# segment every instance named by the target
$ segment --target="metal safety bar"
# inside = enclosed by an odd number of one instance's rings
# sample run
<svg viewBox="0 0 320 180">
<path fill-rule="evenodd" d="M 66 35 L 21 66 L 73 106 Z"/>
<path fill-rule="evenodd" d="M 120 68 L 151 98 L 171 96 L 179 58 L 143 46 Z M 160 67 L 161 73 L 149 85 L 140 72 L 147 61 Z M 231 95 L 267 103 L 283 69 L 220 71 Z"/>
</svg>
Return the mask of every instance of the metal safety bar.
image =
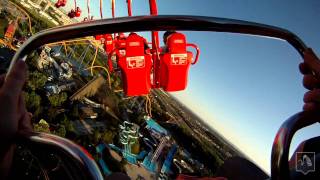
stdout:
<svg viewBox="0 0 320 180">
<path fill-rule="evenodd" d="M 282 124 L 277 133 L 273 143 L 271 159 L 271 176 L 273 180 L 279 180 L 290 179 L 289 165 L 288 161 L 289 157 L 289 152 L 291 141 L 294 135 L 298 130 L 311 125 L 315 123 L 320 122 L 320 112 L 312 111 L 304 111 L 296 114 L 291 117 Z"/>
<path fill-rule="evenodd" d="M 89 153 L 78 145 L 73 142 L 69 140 L 55 135 L 44 133 L 38 133 L 32 132 L 34 133 L 30 133 L 18 134 L 15 138 L 15 143 L 18 145 L 22 145 L 27 148 L 37 156 L 37 151 L 44 151 L 48 152 L 53 153 L 62 157 L 64 157 L 61 159 L 70 173 L 69 174 L 70 177 L 64 177 L 67 179 L 87 179 L 100 180 L 104 179 L 100 171 L 98 166 L 93 159 Z"/>
</svg>

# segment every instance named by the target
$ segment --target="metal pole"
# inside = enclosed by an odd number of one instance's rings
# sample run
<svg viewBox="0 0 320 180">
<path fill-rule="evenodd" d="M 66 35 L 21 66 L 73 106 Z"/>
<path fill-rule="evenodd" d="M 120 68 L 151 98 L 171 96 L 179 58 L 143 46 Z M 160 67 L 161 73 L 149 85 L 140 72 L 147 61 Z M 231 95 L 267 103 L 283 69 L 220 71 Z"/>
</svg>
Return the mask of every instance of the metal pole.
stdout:
<svg viewBox="0 0 320 180">
<path fill-rule="evenodd" d="M 115 1 L 113 0 L 111 0 L 112 10 L 112 18 L 115 18 Z"/>
<path fill-rule="evenodd" d="M 88 17 L 88 21 L 90 18 L 90 0 L 87 0 L 87 5 Z"/>
<path fill-rule="evenodd" d="M 103 4 L 103 0 L 100 0 L 100 16 L 102 20 L 103 18 L 103 14 L 102 10 Z"/>
<path fill-rule="evenodd" d="M 128 16 L 132 16 L 132 8 L 131 3 L 132 5 L 132 0 L 127 0 L 128 12 Z"/>
<path fill-rule="evenodd" d="M 111 5 L 112 9 L 111 7 L 112 11 L 112 18 L 115 18 L 115 0 L 111 0 Z M 114 40 L 116 37 L 116 33 L 113 34 L 114 38 L 113 36 Z"/>
<path fill-rule="evenodd" d="M 160 59 L 159 59 L 157 54 L 159 47 L 159 38 L 158 31 L 152 31 L 152 56 L 154 61 L 153 66 L 153 87 L 155 88 L 159 88 L 160 86 L 160 78 L 159 74 L 160 70 Z M 151 15 L 158 15 L 157 4 L 156 0 L 149 0 L 150 12 Z"/>
</svg>

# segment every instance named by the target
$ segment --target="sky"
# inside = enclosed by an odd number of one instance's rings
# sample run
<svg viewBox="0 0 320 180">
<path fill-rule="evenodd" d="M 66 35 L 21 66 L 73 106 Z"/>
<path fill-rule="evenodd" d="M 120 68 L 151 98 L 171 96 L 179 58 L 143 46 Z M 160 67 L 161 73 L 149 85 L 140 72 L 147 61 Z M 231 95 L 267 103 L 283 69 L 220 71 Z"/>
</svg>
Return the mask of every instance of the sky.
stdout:
<svg viewBox="0 0 320 180">
<path fill-rule="evenodd" d="M 298 70 L 298 65 L 302 60 L 298 53 L 286 42 L 277 40 L 258 37 L 222 33 L 200 32 L 184 32 L 187 36 L 187 41 L 199 45 L 201 52 L 199 62 L 190 68 L 188 88 L 184 91 L 171 93 L 185 104 L 211 126 L 243 152 L 268 173 L 270 173 L 270 161 L 272 144 L 276 133 L 282 122 L 294 114 L 302 110 L 303 102 L 303 95 L 306 91 L 302 85 L 302 76 Z M 158 14 L 195 15 L 231 18 L 267 24 L 287 29 L 298 35 L 308 46 L 313 48 L 316 53 L 320 55 L 320 1 L 316 0 L 263 0 L 259 1 L 251 0 L 158 0 Z M 319 135 L 320 125 L 314 125 L 298 132 L 294 137 L 291 148 L 291 153 L 298 144 L 304 140 Z M 133 15 L 145 15 L 149 14 L 148 0 L 133 0 Z M 126 0 L 116 0 L 116 16 L 127 16 Z M 99 19 L 99 0 L 91 0 L 90 4 L 92 15 Z M 110 0 L 104 0 L 103 10 L 105 19 L 111 17 Z M 83 11 L 83 18 L 86 14 L 86 0 L 78 0 L 78 4 Z M 73 2 L 69 0 L 67 9 L 71 7 Z"/>
</svg>

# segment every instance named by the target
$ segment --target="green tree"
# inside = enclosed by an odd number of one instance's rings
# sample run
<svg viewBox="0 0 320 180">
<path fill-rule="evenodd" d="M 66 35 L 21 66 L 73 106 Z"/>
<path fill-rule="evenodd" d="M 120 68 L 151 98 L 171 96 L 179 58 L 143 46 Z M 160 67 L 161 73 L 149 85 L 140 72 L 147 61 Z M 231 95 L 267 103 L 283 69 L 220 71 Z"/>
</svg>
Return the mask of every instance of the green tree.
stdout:
<svg viewBox="0 0 320 180">
<path fill-rule="evenodd" d="M 75 129 L 73 125 L 66 115 L 64 115 L 64 117 L 62 121 L 61 120 L 61 124 L 65 127 L 66 133 L 67 131 L 71 132 L 75 132 Z"/>
<path fill-rule="evenodd" d="M 56 94 L 52 95 L 48 97 L 48 99 L 51 105 L 55 107 L 60 106 L 66 101 L 68 96 L 67 97 L 67 93 L 63 92 L 64 93 Z"/>
<path fill-rule="evenodd" d="M 38 117 L 38 115 L 42 113 L 41 100 L 41 96 L 40 96 L 34 91 L 30 91 L 32 92 L 25 92 L 24 94 L 26 106 L 28 110 L 28 111 L 33 113 L 33 117 Z"/>
<path fill-rule="evenodd" d="M 50 133 L 50 127 L 48 123 L 43 119 L 42 118 L 39 122 L 34 124 L 34 131 L 39 132 L 41 132 Z"/>
<path fill-rule="evenodd" d="M 59 109 L 54 107 L 50 107 L 52 108 L 49 108 L 47 112 L 46 113 L 46 114 L 48 118 L 48 120 L 47 121 L 51 123 L 56 119 L 56 117 L 58 114 Z"/>
<path fill-rule="evenodd" d="M 76 104 L 74 107 L 73 105 L 73 108 L 71 112 L 71 116 L 75 117 L 73 118 L 78 118 L 79 116 L 79 108 Z"/>
<path fill-rule="evenodd" d="M 102 136 L 102 135 L 99 130 L 95 130 L 93 136 L 93 143 L 98 143 Z"/>
<path fill-rule="evenodd" d="M 27 85 L 30 89 L 34 90 L 38 89 L 43 88 L 43 87 L 45 84 L 47 80 L 47 79 L 46 75 L 40 72 L 36 71 L 30 73 L 28 79 L 29 79 Z"/>
<path fill-rule="evenodd" d="M 106 130 L 103 135 L 103 141 L 107 144 L 112 143 L 113 142 L 114 134 L 111 130 Z"/>
<path fill-rule="evenodd" d="M 5 16 L 6 16 L 5 13 L 1 12 L 3 13 L 0 13 L 0 38 L 3 38 L 7 27 L 8 25 L 8 21 Z"/>
<path fill-rule="evenodd" d="M 41 98 L 38 94 L 37 95 L 35 91 L 31 91 L 30 93 L 24 93 L 25 100 L 27 108 L 27 109 L 32 110 L 38 109 L 40 106 L 41 102 Z"/>
<path fill-rule="evenodd" d="M 28 24 L 26 21 L 19 21 L 17 32 L 16 32 L 20 37 L 25 36 L 29 33 L 29 29 Z"/>
<path fill-rule="evenodd" d="M 29 53 L 28 57 L 27 58 L 26 62 L 28 66 L 28 68 L 30 72 L 35 71 L 37 71 L 37 63 L 40 57 L 37 51 L 35 49 L 33 52 Z"/>
<path fill-rule="evenodd" d="M 58 129 L 54 131 L 54 134 L 60 136 L 61 137 L 65 137 L 66 135 L 66 129 L 64 125 L 60 125 Z"/>
</svg>

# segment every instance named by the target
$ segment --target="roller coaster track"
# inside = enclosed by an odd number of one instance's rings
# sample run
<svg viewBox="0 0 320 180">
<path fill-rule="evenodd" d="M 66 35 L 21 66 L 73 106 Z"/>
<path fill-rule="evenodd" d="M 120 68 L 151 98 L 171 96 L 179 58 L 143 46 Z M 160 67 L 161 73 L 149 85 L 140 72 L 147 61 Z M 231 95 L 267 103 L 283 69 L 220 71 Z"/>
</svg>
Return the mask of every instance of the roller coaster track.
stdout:
<svg viewBox="0 0 320 180">
<path fill-rule="evenodd" d="M 26 15 L 24 16 L 26 16 L 28 20 L 29 30 L 32 35 L 33 35 L 31 21 L 31 19 L 28 13 L 23 9 L 13 2 L 9 1 L 8 2 L 24 14 Z M 11 43 L 12 42 L 7 42 L 1 39 L 0 40 L 0 44 L 2 44 L 6 46 L 15 51 L 17 51 L 17 48 L 14 47 Z"/>
<path fill-rule="evenodd" d="M 99 49 L 99 45 L 97 45 L 97 42 L 92 40 L 93 39 L 87 38 L 81 38 L 79 39 L 69 40 L 57 42 L 51 43 L 46 45 L 49 45 L 47 46 L 63 45 L 66 53 L 67 53 L 67 48 L 65 47 L 69 44 L 75 45 L 84 44 L 91 44 L 95 46 L 96 48 L 94 56 L 92 61 L 91 62 L 91 67 L 86 69 L 90 69 L 91 74 L 93 77 L 93 69 L 99 68 L 105 70 L 105 71 L 107 74 L 109 86 L 110 90 L 111 88 L 111 81 L 110 74 L 107 68 L 106 68 L 102 66 L 94 66 Z M 90 41 L 88 42 L 82 42 L 84 41 Z"/>
<path fill-rule="evenodd" d="M 89 42 L 87 42 L 88 45 L 90 41 L 92 44 L 96 46 L 96 42 L 93 42 L 93 40 L 89 38 L 79 38 L 77 39 L 68 40 L 56 42 L 47 44 L 47 46 L 50 46 L 61 45 L 69 43 L 73 44 L 78 42 L 82 42 L 83 44 L 83 41 L 89 41 Z"/>
<path fill-rule="evenodd" d="M 20 7 L 16 4 L 13 2 L 9 1 L 7 1 L 18 9 L 25 14 L 28 20 L 29 28 L 29 32 L 30 30 L 31 35 L 33 35 L 32 28 L 31 19 L 29 15 L 24 9 Z"/>
<path fill-rule="evenodd" d="M 108 80 L 108 85 L 110 89 L 112 88 L 111 85 L 111 79 L 109 71 L 106 67 L 100 66 L 97 65 L 97 66 L 94 65 L 96 60 L 97 55 L 99 50 L 99 45 L 97 45 L 97 42 L 89 38 L 80 38 L 78 39 L 68 40 L 51 43 L 47 44 L 47 46 L 50 46 L 63 45 L 66 53 L 67 55 L 67 45 L 70 44 L 74 45 L 83 44 L 91 44 L 96 47 L 95 53 L 92 61 L 91 62 L 91 66 L 83 70 L 90 70 L 92 77 L 93 75 L 93 69 L 102 69 L 106 72 Z M 88 42 L 83 42 L 85 41 L 90 41 Z M 150 110 L 150 114 L 151 116 L 151 112 Z M 150 105 L 151 107 L 151 104 Z"/>
<path fill-rule="evenodd" d="M 8 43 L 4 41 L 1 39 L 0 40 L 0 44 L 2 44 L 6 46 L 15 51 L 17 51 L 17 47 L 16 49 L 11 43 Z"/>
<path fill-rule="evenodd" d="M 110 74 L 107 68 L 102 66 L 91 66 L 91 67 L 84 69 L 86 70 L 91 69 L 92 70 L 96 68 L 98 68 L 102 69 L 106 72 L 108 79 L 108 85 L 110 90 L 111 88 L 111 79 Z"/>
</svg>

